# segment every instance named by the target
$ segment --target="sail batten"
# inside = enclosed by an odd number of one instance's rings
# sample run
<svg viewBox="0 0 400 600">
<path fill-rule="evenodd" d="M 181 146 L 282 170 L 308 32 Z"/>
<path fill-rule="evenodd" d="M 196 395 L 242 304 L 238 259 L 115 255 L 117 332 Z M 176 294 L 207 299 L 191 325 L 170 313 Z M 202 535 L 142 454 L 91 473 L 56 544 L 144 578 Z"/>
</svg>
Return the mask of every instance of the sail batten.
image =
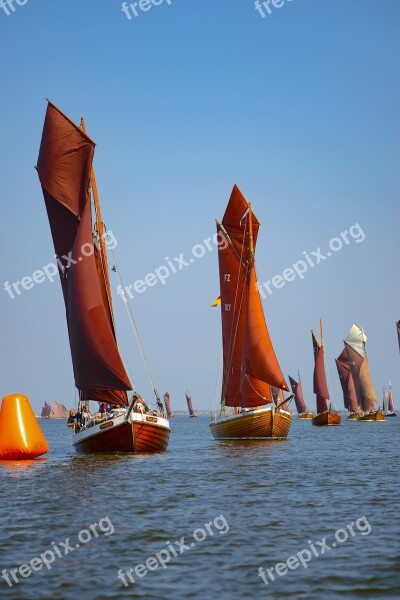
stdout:
<svg viewBox="0 0 400 600">
<path fill-rule="evenodd" d="M 93 240 L 93 228 L 89 187 L 95 143 L 50 102 L 46 114 L 39 154 L 37 168 L 46 206 L 59 267 L 59 271 L 64 298 L 70 345 L 76 386 L 79 390 L 81 399 L 106 401 L 121 405 L 127 404 L 127 393 L 132 387 L 118 350 L 109 307 L 106 302 L 105 283 L 99 272 L 99 250 Z"/>
</svg>

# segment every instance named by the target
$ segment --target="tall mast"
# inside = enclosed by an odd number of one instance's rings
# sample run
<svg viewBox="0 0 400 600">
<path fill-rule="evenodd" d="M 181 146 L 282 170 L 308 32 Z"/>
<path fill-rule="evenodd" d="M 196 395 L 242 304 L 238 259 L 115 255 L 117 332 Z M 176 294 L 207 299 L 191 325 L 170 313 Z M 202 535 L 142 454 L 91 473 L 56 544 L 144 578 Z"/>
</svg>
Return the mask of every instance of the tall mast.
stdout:
<svg viewBox="0 0 400 600">
<path fill-rule="evenodd" d="M 90 180 L 95 209 L 96 219 L 96 228 L 98 235 L 98 240 L 101 251 L 101 261 L 107 296 L 111 317 L 115 332 L 115 327 L 112 303 L 111 289 L 107 258 L 106 247 L 104 239 L 106 229 L 102 218 L 98 192 L 94 169 L 93 165 L 91 165 Z M 82 117 L 80 123 L 82 132 L 86 135 L 86 127 L 84 119 Z"/>
<path fill-rule="evenodd" d="M 320 319 L 320 334 L 321 342 L 321 346 L 323 346 L 323 332 L 322 323 L 322 319 Z"/>
<path fill-rule="evenodd" d="M 248 206 L 249 214 L 249 233 L 250 253 L 251 256 L 250 259 L 252 262 L 252 260 L 254 256 L 254 250 L 253 229 L 253 216 L 251 203 L 250 202 Z"/>
</svg>

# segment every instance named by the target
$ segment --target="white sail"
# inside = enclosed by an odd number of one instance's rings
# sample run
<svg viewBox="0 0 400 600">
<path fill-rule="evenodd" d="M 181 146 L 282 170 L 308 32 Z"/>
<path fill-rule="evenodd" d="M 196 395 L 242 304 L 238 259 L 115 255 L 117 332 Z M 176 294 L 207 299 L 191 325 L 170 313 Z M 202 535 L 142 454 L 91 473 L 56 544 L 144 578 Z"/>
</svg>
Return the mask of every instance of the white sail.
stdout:
<svg viewBox="0 0 400 600">
<path fill-rule="evenodd" d="M 357 324 L 353 324 L 345 340 L 345 342 L 351 346 L 360 356 L 364 358 L 366 356 L 365 345 L 367 338 L 363 329 L 358 326 Z"/>
</svg>

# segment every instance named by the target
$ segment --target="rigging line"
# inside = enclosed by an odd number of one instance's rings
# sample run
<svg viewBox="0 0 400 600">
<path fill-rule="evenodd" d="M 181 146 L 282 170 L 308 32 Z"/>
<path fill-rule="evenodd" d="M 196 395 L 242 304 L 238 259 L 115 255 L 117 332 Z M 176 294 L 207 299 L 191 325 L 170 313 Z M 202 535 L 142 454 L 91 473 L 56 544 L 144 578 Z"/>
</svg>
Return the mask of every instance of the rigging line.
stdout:
<svg viewBox="0 0 400 600">
<path fill-rule="evenodd" d="M 116 259 L 115 253 L 113 249 L 111 249 L 116 271 L 121 288 L 121 294 L 126 307 L 129 319 L 136 339 L 143 362 L 145 367 L 157 401 L 161 402 L 154 380 L 148 359 L 147 358 L 137 325 L 135 320 L 133 314 L 128 298 L 126 297 L 125 290 L 119 268 Z"/>
<path fill-rule="evenodd" d="M 257 389 L 253 386 L 247 373 L 246 372 L 241 382 L 241 386 L 243 382 L 246 377 L 249 384 L 254 391 L 259 397 L 265 401 L 268 399 L 266 398 L 259 393 Z"/>
</svg>

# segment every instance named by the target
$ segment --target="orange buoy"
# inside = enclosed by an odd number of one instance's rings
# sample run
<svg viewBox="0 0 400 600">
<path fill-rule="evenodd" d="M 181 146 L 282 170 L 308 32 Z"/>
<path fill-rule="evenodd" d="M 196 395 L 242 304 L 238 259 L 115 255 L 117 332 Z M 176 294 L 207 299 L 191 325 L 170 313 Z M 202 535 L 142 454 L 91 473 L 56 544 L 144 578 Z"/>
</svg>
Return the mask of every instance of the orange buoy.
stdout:
<svg viewBox="0 0 400 600">
<path fill-rule="evenodd" d="M 27 396 L 20 394 L 13 394 L 3 398 L 0 414 L 0 460 L 19 460 L 32 459 L 45 454 L 48 450 L 48 445 L 32 409 Z"/>
</svg>

